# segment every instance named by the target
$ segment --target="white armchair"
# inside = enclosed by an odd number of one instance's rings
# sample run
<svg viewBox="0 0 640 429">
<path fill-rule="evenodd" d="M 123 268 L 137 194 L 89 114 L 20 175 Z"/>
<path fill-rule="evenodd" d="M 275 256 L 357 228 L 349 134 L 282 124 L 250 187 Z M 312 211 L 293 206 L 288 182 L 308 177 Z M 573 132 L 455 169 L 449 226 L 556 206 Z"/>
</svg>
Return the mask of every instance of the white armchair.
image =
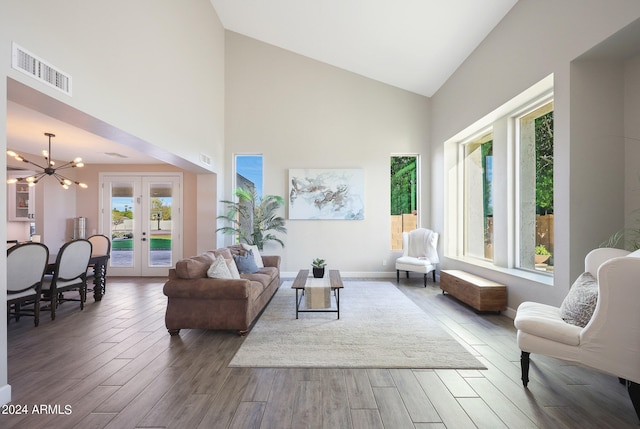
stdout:
<svg viewBox="0 0 640 429">
<path fill-rule="evenodd" d="M 439 262 L 437 251 L 438 233 L 424 228 L 419 228 L 409 232 L 403 232 L 402 236 L 403 242 L 403 255 L 396 260 L 397 281 L 399 283 L 400 271 L 405 271 L 407 279 L 409 276 L 409 272 L 416 272 L 424 274 L 424 285 L 426 288 L 427 282 L 427 274 L 432 271 L 434 283 L 435 282 L 436 266 Z"/>
<path fill-rule="evenodd" d="M 640 418 L 640 313 L 637 306 L 640 301 L 640 258 L 629 256 L 629 252 L 620 249 L 602 248 L 591 251 L 585 258 L 585 272 L 591 273 L 597 280 L 597 301 L 593 315 L 584 327 L 576 326 L 565 322 L 562 317 L 561 308 L 533 302 L 524 302 L 519 306 L 514 322 L 517 332 L 517 342 L 521 352 L 522 381 L 525 387 L 529 383 L 529 353 L 538 353 L 571 362 L 615 376 L 627 385 L 628 392 L 638 417 Z"/>
</svg>

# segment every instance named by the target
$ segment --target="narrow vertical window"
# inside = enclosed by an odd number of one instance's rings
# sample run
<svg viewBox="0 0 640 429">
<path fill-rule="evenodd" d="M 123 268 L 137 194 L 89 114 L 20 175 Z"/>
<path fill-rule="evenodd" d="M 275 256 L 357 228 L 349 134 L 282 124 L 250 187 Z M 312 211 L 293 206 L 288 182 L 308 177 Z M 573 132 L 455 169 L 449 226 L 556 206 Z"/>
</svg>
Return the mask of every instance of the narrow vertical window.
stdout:
<svg viewBox="0 0 640 429">
<path fill-rule="evenodd" d="M 553 252 L 554 248 L 553 225 L 554 186 L 553 177 L 553 148 L 554 144 L 553 131 L 553 102 L 549 102 L 518 118 L 519 170 L 519 252 L 518 259 L 520 268 L 549 272 L 553 272 Z"/>
<path fill-rule="evenodd" d="M 493 187 L 492 183 L 493 173 L 493 133 L 489 132 L 481 137 L 467 142 L 463 146 L 464 167 L 463 171 L 464 219 L 463 223 L 464 251 L 465 256 L 493 261 Z"/>
<path fill-rule="evenodd" d="M 263 155 L 236 155 L 235 160 L 235 189 L 242 188 L 251 194 L 255 194 L 257 199 L 262 197 L 263 193 Z M 245 211 L 248 217 L 243 216 L 239 216 L 239 229 L 243 231 L 247 236 L 251 236 L 253 229 L 253 209 Z M 239 240 L 237 236 L 234 239 Z"/>
<path fill-rule="evenodd" d="M 391 244 L 392 250 L 402 250 L 402 233 L 417 229 L 418 191 L 418 157 L 414 155 L 408 155 L 404 156 L 391 156 L 390 176 Z"/>
</svg>

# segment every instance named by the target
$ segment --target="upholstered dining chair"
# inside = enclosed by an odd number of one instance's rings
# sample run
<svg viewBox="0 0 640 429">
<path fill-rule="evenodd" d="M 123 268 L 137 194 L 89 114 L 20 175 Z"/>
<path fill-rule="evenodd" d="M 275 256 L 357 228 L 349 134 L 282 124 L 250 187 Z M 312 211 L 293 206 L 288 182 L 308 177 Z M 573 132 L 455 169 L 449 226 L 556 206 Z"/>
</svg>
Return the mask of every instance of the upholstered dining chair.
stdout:
<svg viewBox="0 0 640 429">
<path fill-rule="evenodd" d="M 88 238 L 92 245 L 92 252 L 91 257 L 102 256 L 107 255 L 107 260 L 110 258 L 111 244 L 111 240 L 106 235 L 96 234 L 89 237 Z M 106 275 L 108 262 L 104 261 L 98 264 L 94 263 L 89 264 L 87 272 L 87 281 L 93 279 L 95 283 L 99 278 L 102 284 L 94 286 L 103 288 L 101 292 L 103 295 L 106 291 Z M 101 272 L 96 273 L 96 269 Z"/>
<path fill-rule="evenodd" d="M 432 271 L 434 283 L 436 280 L 436 265 L 440 262 L 437 251 L 438 233 L 425 228 L 419 228 L 409 232 L 403 232 L 402 237 L 402 245 L 403 255 L 396 260 L 397 281 L 399 283 L 400 271 L 405 271 L 408 279 L 410 271 L 424 274 L 424 286 L 427 287 L 427 274 Z"/>
<path fill-rule="evenodd" d="M 570 362 L 618 377 L 626 386 L 636 412 L 640 419 L 640 313 L 637 306 L 640 301 L 640 288 L 638 282 L 640 278 L 640 250 L 631 254 L 624 249 L 600 248 L 591 251 L 585 258 L 585 272 L 573 285 L 568 295 L 560 307 L 533 302 L 524 302 L 518 307 L 514 323 L 517 330 L 517 344 L 521 351 L 522 382 L 526 388 L 529 382 L 530 353 L 542 354 Z"/>
<path fill-rule="evenodd" d="M 83 311 L 87 288 L 86 279 L 87 270 L 92 250 L 92 243 L 85 239 L 77 239 L 64 244 L 57 255 L 53 274 L 46 274 L 42 285 L 42 299 L 50 300 L 51 319 L 54 320 L 57 307 L 62 301 L 80 301 L 80 307 Z M 72 290 L 78 290 L 80 295 L 79 299 L 71 298 L 65 298 L 63 293 Z"/>
<path fill-rule="evenodd" d="M 42 243 L 30 243 L 17 244 L 7 250 L 7 302 L 9 319 L 14 316 L 17 321 L 23 315 L 33 315 L 35 327 L 39 326 L 40 301 L 42 282 L 48 262 L 49 254 L 48 248 Z M 33 310 L 24 309 L 22 304 L 33 304 Z"/>
</svg>

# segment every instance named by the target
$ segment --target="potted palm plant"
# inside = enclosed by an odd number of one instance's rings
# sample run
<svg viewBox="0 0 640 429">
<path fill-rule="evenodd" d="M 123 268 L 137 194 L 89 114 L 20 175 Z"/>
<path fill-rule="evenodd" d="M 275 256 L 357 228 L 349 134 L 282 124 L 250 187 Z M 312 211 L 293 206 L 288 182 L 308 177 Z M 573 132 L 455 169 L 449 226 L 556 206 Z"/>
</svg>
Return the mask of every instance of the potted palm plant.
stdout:
<svg viewBox="0 0 640 429">
<path fill-rule="evenodd" d="M 324 259 L 318 258 L 317 258 L 312 261 L 313 273 L 313 277 L 316 278 L 323 278 L 324 276 L 326 263 Z"/>
<path fill-rule="evenodd" d="M 238 188 L 234 191 L 237 201 L 222 200 L 221 202 L 227 205 L 228 211 L 226 215 L 221 215 L 216 218 L 224 221 L 229 224 L 215 230 L 227 234 L 232 234 L 236 235 L 238 242 L 244 242 L 250 245 L 256 245 L 259 250 L 263 250 L 264 244 L 270 241 L 274 241 L 284 247 L 284 242 L 272 232 L 277 232 L 286 234 L 285 219 L 276 214 L 280 207 L 284 206 L 284 200 L 281 196 L 267 195 L 259 197 L 254 189 L 250 191 L 243 188 Z"/>
</svg>

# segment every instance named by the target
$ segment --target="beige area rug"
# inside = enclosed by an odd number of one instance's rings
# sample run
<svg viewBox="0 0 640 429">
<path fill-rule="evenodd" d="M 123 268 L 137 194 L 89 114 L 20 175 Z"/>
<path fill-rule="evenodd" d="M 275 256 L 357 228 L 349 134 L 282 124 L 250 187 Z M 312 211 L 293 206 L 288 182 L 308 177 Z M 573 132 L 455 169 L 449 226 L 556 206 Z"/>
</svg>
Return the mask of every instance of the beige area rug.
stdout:
<svg viewBox="0 0 640 429">
<path fill-rule="evenodd" d="M 229 366 L 234 367 L 393 368 L 430 368 L 487 369 L 458 342 L 434 319 L 416 305 L 390 282 L 380 281 L 344 281 L 345 288 L 340 292 L 341 304 L 339 321 L 334 313 L 300 313 L 299 320 L 295 320 L 295 293 L 290 281 L 284 282 L 239 349 Z"/>
</svg>

